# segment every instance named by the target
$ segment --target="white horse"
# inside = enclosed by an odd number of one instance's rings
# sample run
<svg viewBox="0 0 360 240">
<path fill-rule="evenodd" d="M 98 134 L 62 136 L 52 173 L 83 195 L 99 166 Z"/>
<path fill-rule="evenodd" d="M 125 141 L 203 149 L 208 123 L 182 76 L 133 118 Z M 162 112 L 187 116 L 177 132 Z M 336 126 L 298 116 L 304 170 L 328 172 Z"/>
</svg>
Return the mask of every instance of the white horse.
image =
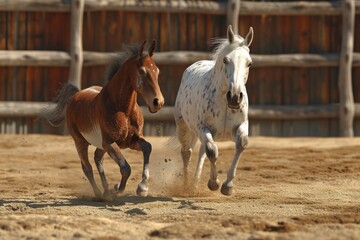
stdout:
<svg viewBox="0 0 360 240">
<path fill-rule="evenodd" d="M 251 26 L 245 38 L 235 35 L 230 24 L 227 30 L 227 39 L 220 39 L 215 42 L 219 44 L 213 55 L 213 60 L 204 60 L 194 63 L 185 70 L 176 100 L 174 111 L 174 115 L 177 126 L 177 136 L 181 145 L 181 153 L 183 161 L 185 183 L 187 183 L 188 169 L 189 162 L 193 148 L 198 138 L 201 140 L 198 163 L 195 176 L 195 182 L 198 183 L 206 155 L 211 163 L 211 167 L 210 178 L 208 182 L 208 188 L 213 191 L 219 188 L 219 181 L 216 166 L 216 161 L 218 157 L 218 148 L 214 141 L 226 141 L 231 140 L 235 142 L 235 154 L 228 172 L 226 181 L 222 184 L 221 193 L 225 195 L 231 195 L 233 192 L 233 185 L 232 181 L 235 176 L 238 163 L 241 155 L 248 143 L 248 98 L 245 85 L 248 78 L 249 69 L 252 63 L 252 60 L 249 53 L 249 47 L 253 39 L 253 30 Z"/>
</svg>

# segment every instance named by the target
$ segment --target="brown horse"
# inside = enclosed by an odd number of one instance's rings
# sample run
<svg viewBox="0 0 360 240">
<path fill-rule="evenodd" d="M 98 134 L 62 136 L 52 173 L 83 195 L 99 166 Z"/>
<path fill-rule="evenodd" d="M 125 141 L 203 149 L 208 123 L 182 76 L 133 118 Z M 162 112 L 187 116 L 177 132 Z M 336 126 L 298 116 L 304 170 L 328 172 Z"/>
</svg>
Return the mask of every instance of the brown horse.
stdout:
<svg viewBox="0 0 360 240">
<path fill-rule="evenodd" d="M 88 153 L 89 144 L 95 146 L 94 160 L 99 173 L 104 191 L 103 196 L 107 198 L 115 197 L 117 193 L 121 193 L 124 189 L 131 172 L 131 168 L 120 149 L 129 148 L 143 152 L 144 161 L 143 165 L 142 180 L 139 184 L 136 193 L 141 196 L 146 196 L 148 191 L 149 165 L 149 159 L 152 148 L 151 144 L 144 139 L 142 131 L 144 122 L 143 116 L 137 103 L 137 93 L 143 98 L 148 107 L 150 112 L 155 113 L 164 106 L 164 99 L 158 83 L 159 70 L 152 58 L 155 47 L 155 40 L 146 52 L 144 48 L 146 39 L 140 47 L 130 46 L 110 65 L 107 78 L 108 82 L 104 87 L 94 86 L 80 91 L 74 86 L 68 83 L 61 89 L 57 99 L 56 108 L 45 113 L 44 116 L 51 125 L 58 126 L 66 119 L 69 132 L 74 140 L 77 151 L 81 161 L 82 168 L 93 189 L 96 196 L 100 197 L 101 193 L 94 179 L 92 167 L 89 162 Z M 103 157 L 106 152 L 119 166 L 122 177 L 120 182 L 114 186 L 114 191 L 109 191 L 103 167 Z"/>
</svg>

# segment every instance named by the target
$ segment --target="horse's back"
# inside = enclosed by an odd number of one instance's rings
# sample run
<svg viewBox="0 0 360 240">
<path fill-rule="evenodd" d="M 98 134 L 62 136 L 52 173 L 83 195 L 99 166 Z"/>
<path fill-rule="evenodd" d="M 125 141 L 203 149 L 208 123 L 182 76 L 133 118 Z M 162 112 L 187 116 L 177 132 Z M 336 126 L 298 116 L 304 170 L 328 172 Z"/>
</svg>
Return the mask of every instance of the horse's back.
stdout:
<svg viewBox="0 0 360 240">
<path fill-rule="evenodd" d="M 214 66 L 214 61 L 210 60 L 201 60 L 196 62 L 191 65 L 185 70 L 183 75 L 182 82 L 185 82 L 189 80 L 190 79 L 195 80 L 200 79 L 204 79 L 200 77 L 205 73 L 210 71 Z"/>
</svg>

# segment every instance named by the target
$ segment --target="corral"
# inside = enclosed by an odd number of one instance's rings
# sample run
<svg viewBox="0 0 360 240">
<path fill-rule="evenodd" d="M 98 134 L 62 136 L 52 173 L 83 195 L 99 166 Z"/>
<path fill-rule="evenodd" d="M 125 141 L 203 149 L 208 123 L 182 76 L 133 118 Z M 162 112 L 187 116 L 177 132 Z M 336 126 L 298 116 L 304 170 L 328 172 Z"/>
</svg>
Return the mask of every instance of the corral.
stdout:
<svg viewBox="0 0 360 240">
<path fill-rule="evenodd" d="M 94 239 L 98 240 L 139 239 L 358 239 L 360 235 L 360 139 L 333 137 L 341 135 L 360 136 L 360 80 L 359 1 L 216 1 L 158 0 L 154 1 L 80 0 L 0 0 L 0 131 L 0 226 L 0 239 Z M 36 117 L 42 108 L 50 103 L 61 84 L 69 81 L 83 88 L 103 84 L 106 65 L 122 44 L 140 43 L 145 39 L 156 39 L 158 43 L 154 57 L 160 69 L 160 84 L 166 100 L 166 107 L 155 116 L 145 112 L 145 136 L 154 147 L 150 159 L 150 172 L 149 197 L 142 198 L 135 195 L 136 185 L 141 180 L 142 154 L 128 149 L 123 152 L 132 167 L 132 174 L 124 193 L 111 202 L 94 198 L 91 188 L 84 175 L 71 136 L 58 135 L 64 131 L 50 127 Z M 212 48 L 206 42 L 213 37 L 224 37 L 226 26 L 230 23 L 237 28 L 239 34 L 244 35 L 251 25 L 256 33 L 250 49 L 255 66 L 250 70 L 247 86 L 250 102 L 250 142 L 239 163 L 235 180 L 236 192 L 230 197 L 209 190 L 206 185 L 209 169 L 209 162 L 206 162 L 198 189 L 183 187 L 182 166 L 179 148 L 167 145 L 168 135 L 174 135 L 172 108 L 184 69 L 197 60 L 210 58 Z M 233 156 L 234 143 L 226 142 L 219 144 L 218 172 L 221 183 L 225 179 L 227 168 Z M 119 181 L 120 173 L 114 162 L 107 155 L 104 164 L 110 185 Z M 191 170 L 195 169 L 198 144 L 191 163 Z"/>
</svg>

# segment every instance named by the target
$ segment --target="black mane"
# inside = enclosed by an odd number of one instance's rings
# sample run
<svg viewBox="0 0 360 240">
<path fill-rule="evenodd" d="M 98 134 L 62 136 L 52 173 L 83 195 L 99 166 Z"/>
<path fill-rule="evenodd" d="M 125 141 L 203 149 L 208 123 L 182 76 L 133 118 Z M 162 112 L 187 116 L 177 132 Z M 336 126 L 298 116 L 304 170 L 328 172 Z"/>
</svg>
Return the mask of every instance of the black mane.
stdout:
<svg viewBox="0 0 360 240">
<path fill-rule="evenodd" d="M 116 73 L 122 66 L 126 61 L 137 54 L 139 50 L 140 46 L 136 45 L 124 45 L 123 47 L 123 51 L 119 52 L 113 59 L 109 65 L 106 74 L 105 78 L 106 82 L 109 82 Z M 141 58 L 148 56 L 148 51 L 144 49 Z"/>
</svg>

